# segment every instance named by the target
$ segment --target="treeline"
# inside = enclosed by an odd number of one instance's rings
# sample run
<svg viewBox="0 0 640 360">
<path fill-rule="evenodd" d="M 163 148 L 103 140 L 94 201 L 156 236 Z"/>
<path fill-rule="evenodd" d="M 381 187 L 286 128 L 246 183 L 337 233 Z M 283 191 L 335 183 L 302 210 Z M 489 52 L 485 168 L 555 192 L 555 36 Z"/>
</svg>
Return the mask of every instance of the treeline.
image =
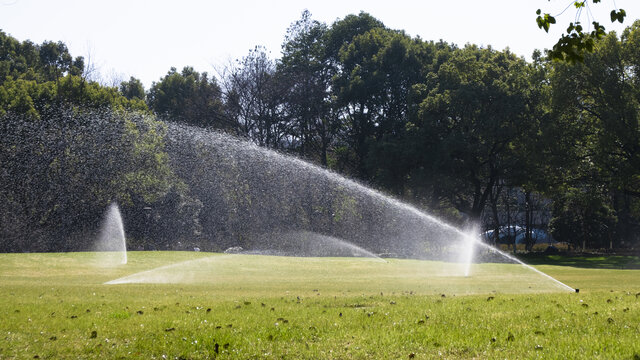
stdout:
<svg viewBox="0 0 640 360">
<path fill-rule="evenodd" d="M 197 228 L 197 208 L 191 211 L 174 199 L 187 199 L 185 186 L 175 175 L 164 148 L 166 131 L 164 124 L 156 120 L 144 100 L 144 90 L 140 98 L 124 91 L 124 85 L 119 89 L 102 85 L 87 78 L 83 57 L 73 58 L 63 42 L 47 42 L 37 45 L 29 41 L 20 42 L 0 30 L 0 252 L 89 250 L 94 243 L 100 222 L 108 204 L 115 201 L 121 205 L 125 217 L 130 219 L 128 224 L 132 237 L 144 242 L 144 234 L 150 237 L 141 209 L 150 204 L 174 215 L 155 227 L 156 231 L 173 235 L 168 230 L 176 227 L 174 222 L 186 222 L 189 226 L 183 226 L 184 236 L 193 236 Z"/>
<path fill-rule="evenodd" d="M 119 200 L 135 219 L 140 208 L 163 203 L 168 213 L 175 211 L 193 224 L 185 237 L 201 233 L 202 208 L 181 178 L 171 171 L 162 151 L 164 133 L 154 117 L 200 127 L 217 129 L 248 138 L 260 145 L 291 153 L 369 184 L 433 212 L 453 223 L 479 222 L 497 237 L 507 224 L 525 226 L 528 248 L 533 244 L 533 228 L 547 228 L 557 240 L 569 242 L 576 247 L 601 248 L 638 246 L 640 211 L 640 20 L 620 34 L 610 33 L 596 43 L 593 52 L 577 65 L 551 61 L 536 50 L 530 62 L 507 51 L 422 40 L 389 28 L 366 13 L 350 15 L 329 25 L 313 20 L 307 11 L 287 30 L 279 59 L 272 59 L 266 49 L 258 47 L 212 76 L 189 67 L 171 70 L 146 90 L 135 77 L 121 83 L 117 89 L 87 80 L 82 57 L 73 58 L 63 43 L 19 41 L 0 31 L 0 112 L 3 116 L 2 168 L 3 185 L 3 238 L 16 233 L 4 224 L 22 224 L 26 217 L 39 224 L 57 213 L 63 219 L 65 210 L 54 200 L 41 204 L 19 221 L 7 205 L 35 199 L 19 199 L 5 178 L 20 186 L 28 186 L 7 163 L 22 159 L 6 136 L 17 132 L 8 125 L 17 114 L 33 119 L 34 130 L 48 118 L 60 119 L 59 108 L 76 114 L 91 109 L 111 109 L 101 117 L 132 137 L 120 158 L 132 162 L 112 183 L 119 195 L 108 199 L 94 195 L 110 193 L 99 186 L 82 197 L 94 207 L 87 214 L 92 216 L 109 200 Z M 61 145 L 58 153 L 50 151 L 46 172 L 73 153 L 68 146 Z M 43 182 L 33 196 L 42 201 L 49 193 Z M 145 238 L 144 225 L 137 226 L 138 238 Z M 25 148 L 25 155 L 45 150 Z M 89 142 L 115 146 L 96 138 Z M 158 155 L 150 161 L 142 160 L 151 153 Z"/>
</svg>

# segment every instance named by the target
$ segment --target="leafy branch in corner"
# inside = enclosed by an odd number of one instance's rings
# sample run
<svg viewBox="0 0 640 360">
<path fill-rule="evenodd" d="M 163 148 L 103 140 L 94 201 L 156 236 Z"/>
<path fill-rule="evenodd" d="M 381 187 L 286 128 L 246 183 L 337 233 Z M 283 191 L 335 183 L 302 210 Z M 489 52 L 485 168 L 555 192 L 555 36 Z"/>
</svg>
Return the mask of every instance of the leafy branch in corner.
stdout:
<svg viewBox="0 0 640 360">
<path fill-rule="evenodd" d="M 579 1 L 574 0 L 557 16 L 562 15 L 572 4 L 576 9 L 576 14 L 575 21 L 570 23 L 566 31 L 548 53 L 551 59 L 572 63 L 584 61 L 584 54 L 593 52 L 595 40 L 602 38 L 605 34 L 605 27 L 595 20 L 591 23 L 594 28 L 590 31 L 585 31 L 580 22 L 583 10 L 586 10 L 588 18 L 593 18 L 590 11 L 587 0 Z M 548 33 L 550 26 L 556 23 L 556 18 L 548 13 L 543 13 L 539 8 L 536 12 L 537 16 L 536 20 L 538 27 Z M 618 22 L 623 23 L 626 13 L 624 9 L 613 9 L 610 14 L 610 18 L 612 23 Z M 598 3 L 602 0 L 591 0 L 594 4 Z"/>
</svg>

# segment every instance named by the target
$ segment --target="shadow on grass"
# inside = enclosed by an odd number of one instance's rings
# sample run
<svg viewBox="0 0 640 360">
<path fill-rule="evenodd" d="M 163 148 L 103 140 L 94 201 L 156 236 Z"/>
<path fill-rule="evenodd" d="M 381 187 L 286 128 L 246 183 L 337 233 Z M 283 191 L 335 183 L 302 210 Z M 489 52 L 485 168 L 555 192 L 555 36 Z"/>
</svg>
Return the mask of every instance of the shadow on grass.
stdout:
<svg viewBox="0 0 640 360">
<path fill-rule="evenodd" d="M 568 254 L 534 254 L 522 254 L 517 256 L 524 262 L 531 265 L 544 265 L 569 266 L 582 268 L 605 269 L 640 269 L 640 257 L 636 256 L 610 255 Z"/>
</svg>

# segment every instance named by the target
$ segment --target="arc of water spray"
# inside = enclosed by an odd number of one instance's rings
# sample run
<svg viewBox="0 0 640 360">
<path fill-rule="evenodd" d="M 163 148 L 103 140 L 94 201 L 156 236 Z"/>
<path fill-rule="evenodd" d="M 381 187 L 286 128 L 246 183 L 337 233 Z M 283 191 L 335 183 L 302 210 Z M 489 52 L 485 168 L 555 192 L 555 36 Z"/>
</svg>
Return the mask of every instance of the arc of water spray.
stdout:
<svg viewBox="0 0 640 360">
<path fill-rule="evenodd" d="M 392 197 L 385 195 L 380 192 L 362 185 L 357 182 L 339 175 L 331 171 L 317 166 L 297 158 L 293 157 L 286 157 L 291 163 L 301 168 L 318 173 L 330 178 L 335 179 L 346 187 L 358 191 L 375 199 L 404 210 L 420 219 L 427 221 L 439 227 L 453 232 L 461 236 L 462 239 L 466 239 L 469 251 L 465 260 L 467 263 L 465 273 L 469 275 L 473 254 L 473 249 L 476 244 L 494 251 L 507 258 L 523 266 L 552 281 L 568 290 L 574 291 L 576 290 L 567 285 L 518 259 L 507 254 L 479 240 L 475 234 L 465 232 L 460 229 L 422 211 L 411 205 L 402 202 Z M 258 151 L 268 157 L 273 158 L 277 156 L 281 157 L 282 155 L 276 152 L 264 149 L 254 144 L 247 144 L 253 149 Z"/>
<path fill-rule="evenodd" d="M 478 240 L 474 234 L 466 233 L 458 228 L 430 215 L 426 214 L 422 211 L 410 205 L 383 194 L 375 190 L 364 186 L 352 180 L 341 177 L 340 180 L 346 185 L 363 192 L 375 198 L 401 208 L 407 210 L 418 217 L 431 222 L 445 229 L 450 230 L 460 235 L 466 240 L 469 250 L 465 260 L 466 264 L 465 272 L 465 276 L 469 276 L 473 254 L 473 247 L 477 244 L 496 252 L 503 256 L 552 281 L 564 288 L 573 292 L 575 289 L 514 257 L 513 257 L 498 249 Z M 322 171 L 328 176 L 334 174 L 328 170 L 323 169 L 296 158 L 292 158 L 292 161 L 299 165 L 308 169 L 313 169 Z"/>
</svg>

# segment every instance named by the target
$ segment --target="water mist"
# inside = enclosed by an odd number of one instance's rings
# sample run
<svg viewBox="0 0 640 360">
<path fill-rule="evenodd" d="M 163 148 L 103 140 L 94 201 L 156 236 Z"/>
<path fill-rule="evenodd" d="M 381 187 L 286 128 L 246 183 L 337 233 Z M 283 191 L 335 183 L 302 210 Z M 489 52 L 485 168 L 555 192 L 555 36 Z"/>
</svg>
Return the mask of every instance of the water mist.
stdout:
<svg viewBox="0 0 640 360">
<path fill-rule="evenodd" d="M 94 249 L 98 254 L 99 265 L 106 266 L 111 266 L 121 264 L 127 264 L 127 260 L 126 241 L 123 223 L 119 208 L 116 203 L 111 203 L 104 216 L 96 243 Z"/>
</svg>

